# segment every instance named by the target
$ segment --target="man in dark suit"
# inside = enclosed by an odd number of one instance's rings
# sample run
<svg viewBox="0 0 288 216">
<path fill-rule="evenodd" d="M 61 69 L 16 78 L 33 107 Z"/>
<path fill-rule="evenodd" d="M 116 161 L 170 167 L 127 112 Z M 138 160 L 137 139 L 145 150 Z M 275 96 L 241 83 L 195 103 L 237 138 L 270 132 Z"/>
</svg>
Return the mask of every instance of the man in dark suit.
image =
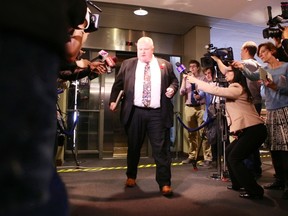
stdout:
<svg viewBox="0 0 288 216">
<path fill-rule="evenodd" d="M 137 169 L 140 158 L 140 153 L 146 134 L 148 135 L 152 148 L 153 155 L 156 165 L 156 180 L 163 196 L 168 196 L 172 195 L 171 182 L 171 164 L 169 131 L 173 124 L 173 106 L 171 99 L 175 94 L 179 87 L 179 82 L 174 73 L 172 65 L 164 59 L 157 58 L 153 55 L 154 49 L 153 40 L 148 37 L 141 37 L 137 43 L 137 57 L 131 58 L 123 61 L 119 72 L 113 85 L 110 98 L 110 110 L 116 111 L 116 100 L 120 90 L 124 90 L 124 96 L 121 105 L 120 119 L 124 125 L 128 140 L 127 169 L 127 176 L 126 187 L 132 187 L 136 186 Z M 146 70 L 150 71 L 149 79 L 145 75 Z M 150 83 L 148 90 L 143 84 Z M 145 97 L 143 99 L 143 93 L 145 93 Z"/>
</svg>

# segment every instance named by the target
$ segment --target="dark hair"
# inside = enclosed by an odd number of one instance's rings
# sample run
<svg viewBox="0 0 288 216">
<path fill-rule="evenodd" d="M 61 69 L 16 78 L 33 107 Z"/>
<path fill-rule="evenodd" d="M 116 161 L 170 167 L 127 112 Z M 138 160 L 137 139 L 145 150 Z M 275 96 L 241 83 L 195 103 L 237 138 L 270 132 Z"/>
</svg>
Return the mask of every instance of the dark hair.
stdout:
<svg viewBox="0 0 288 216">
<path fill-rule="evenodd" d="M 271 52 L 274 57 L 276 58 L 277 54 L 277 49 L 275 45 L 271 42 L 265 42 L 267 43 L 263 43 L 258 46 L 257 56 L 259 57 L 260 48 L 263 47 L 264 47 Z"/>
<path fill-rule="evenodd" d="M 244 76 L 239 68 L 236 68 L 231 66 L 232 69 L 234 73 L 234 78 L 232 82 L 237 83 L 238 83 L 242 86 L 244 90 L 247 94 L 247 100 L 252 103 L 253 99 L 252 95 L 248 87 L 246 77 Z"/>
<path fill-rule="evenodd" d="M 199 61 L 195 60 L 194 61 L 193 59 L 189 61 L 189 65 L 192 64 L 196 64 L 197 68 L 198 67 L 199 69 L 200 65 Z"/>
<path fill-rule="evenodd" d="M 202 71 L 205 76 L 205 72 L 210 69 L 212 74 L 212 76 L 214 79 L 215 71 L 214 67 L 204 67 L 203 69 L 202 67 Z"/>
</svg>

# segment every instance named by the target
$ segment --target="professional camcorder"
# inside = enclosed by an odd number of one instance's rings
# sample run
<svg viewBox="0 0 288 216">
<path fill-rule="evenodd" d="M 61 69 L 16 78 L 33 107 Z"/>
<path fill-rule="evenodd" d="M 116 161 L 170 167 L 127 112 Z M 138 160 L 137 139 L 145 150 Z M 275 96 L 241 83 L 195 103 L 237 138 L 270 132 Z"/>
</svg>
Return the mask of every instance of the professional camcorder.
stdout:
<svg viewBox="0 0 288 216">
<path fill-rule="evenodd" d="M 219 58 L 223 63 L 224 65 L 228 66 L 234 59 L 233 55 L 233 51 L 232 47 L 224 48 L 218 48 L 213 46 L 213 44 L 209 44 L 204 47 L 206 48 L 208 52 L 203 55 L 205 56 L 201 58 L 201 67 L 207 68 L 207 67 L 211 68 L 215 68 L 214 69 L 216 73 L 215 81 L 219 83 L 220 86 L 224 86 L 227 87 L 227 82 L 224 75 L 221 73 L 218 67 L 218 65 L 211 57 L 211 56 L 215 56 Z"/>
<path fill-rule="evenodd" d="M 267 7 L 269 20 L 268 20 L 267 24 L 269 27 L 263 30 L 263 38 L 270 38 L 268 37 L 275 38 L 281 38 L 282 32 L 284 28 L 279 24 L 287 23 L 288 21 L 288 2 L 281 2 L 281 8 L 282 14 L 280 15 L 278 15 L 273 18 L 272 17 L 272 11 L 271 13 L 272 7 L 270 6 Z"/>
<path fill-rule="evenodd" d="M 212 56 L 217 56 L 226 66 L 234 60 L 233 54 L 233 50 L 232 47 L 224 48 L 218 48 L 213 46 L 213 44 L 209 44 L 204 47 L 206 48 L 208 52 L 203 55 L 205 56 L 201 58 L 201 66 L 204 67 L 212 67 L 217 66 L 216 62 L 210 57 Z"/>
</svg>

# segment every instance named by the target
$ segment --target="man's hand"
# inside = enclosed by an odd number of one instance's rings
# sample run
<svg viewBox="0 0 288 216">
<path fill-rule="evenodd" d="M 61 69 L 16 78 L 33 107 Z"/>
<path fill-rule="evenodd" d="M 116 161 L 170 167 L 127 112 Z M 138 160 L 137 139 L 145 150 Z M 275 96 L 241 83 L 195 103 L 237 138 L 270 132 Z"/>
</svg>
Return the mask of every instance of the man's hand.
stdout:
<svg viewBox="0 0 288 216">
<path fill-rule="evenodd" d="M 174 93 L 174 89 L 169 87 L 166 89 L 166 94 L 165 92 L 166 97 L 171 98 L 173 97 Z"/>
<path fill-rule="evenodd" d="M 111 102 L 110 105 L 110 107 L 109 107 L 111 111 L 115 112 L 116 110 L 116 103 L 115 102 Z"/>
<path fill-rule="evenodd" d="M 244 64 L 239 61 L 233 61 L 231 65 L 232 66 L 241 70 L 245 69 L 244 68 Z"/>
</svg>

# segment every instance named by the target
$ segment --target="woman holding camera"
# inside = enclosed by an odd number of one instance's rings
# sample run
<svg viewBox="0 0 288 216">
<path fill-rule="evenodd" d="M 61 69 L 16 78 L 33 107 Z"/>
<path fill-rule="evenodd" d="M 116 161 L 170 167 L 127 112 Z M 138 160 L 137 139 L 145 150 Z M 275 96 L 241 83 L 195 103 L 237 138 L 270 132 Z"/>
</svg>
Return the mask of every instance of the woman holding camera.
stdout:
<svg viewBox="0 0 288 216">
<path fill-rule="evenodd" d="M 227 165 L 232 185 L 226 188 L 238 191 L 243 187 L 246 191 L 239 194 L 241 198 L 256 199 L 263 199 L 264 189 L 258 184 L 252 174 L 243 163 L 243 160 L 247 158 L 252 153 L 262 145 L 266 138 L 267 134 L 266 128 L 263 121 L 259 116 L 252 102 L 251 94 L 247 86 L 246 78 L 239 69 L 229 66 L 226 71 L 225 78 L 229 85 L 227 88 L 223 87 L 209 85 L 209 84 L 198 79 L 192 76 L 188 77 L 189 82 L 197 84 L 199 89 L 208 93 L 226 98 L 226 116 L 228 124 L 230 127 L 230 132 L 238 137 L 226 147 Z"/>
</svg>

